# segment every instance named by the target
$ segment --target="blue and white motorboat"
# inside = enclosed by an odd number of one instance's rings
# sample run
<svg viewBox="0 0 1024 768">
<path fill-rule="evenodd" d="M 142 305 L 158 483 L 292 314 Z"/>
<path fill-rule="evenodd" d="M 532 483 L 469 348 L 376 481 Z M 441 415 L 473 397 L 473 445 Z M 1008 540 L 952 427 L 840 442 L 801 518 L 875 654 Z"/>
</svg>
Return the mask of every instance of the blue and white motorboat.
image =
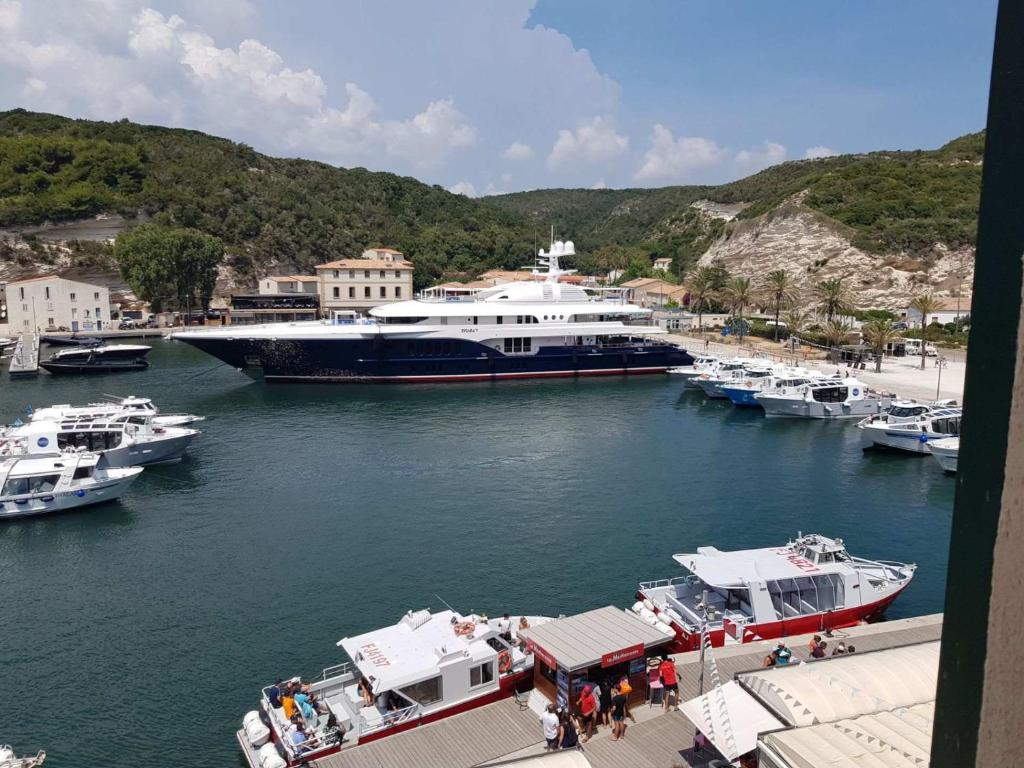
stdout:
<svg viewBox="0 0 1024 768">
<path fill-rule="evenodd" d="M 947 402 L 927 404 L 910 401 L 897 401 L 885 412 L 865 419 L 856 425 L 861 431 L 861 443 L 864 448 L 885 448 L 918 454 L 929 454 L 931 441 L 959 436 L 963 409 Z"/>
</svg>

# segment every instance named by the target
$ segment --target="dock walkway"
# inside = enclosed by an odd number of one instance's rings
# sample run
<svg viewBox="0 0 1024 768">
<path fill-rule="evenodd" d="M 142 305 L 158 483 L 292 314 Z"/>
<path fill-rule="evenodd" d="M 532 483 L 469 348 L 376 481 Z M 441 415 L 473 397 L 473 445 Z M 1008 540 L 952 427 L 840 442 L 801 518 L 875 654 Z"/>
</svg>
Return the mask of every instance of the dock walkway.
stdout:
<svg viewBox="0 0 1024 768">
<path fill-rule="evenodd" d="M 10 360 L 9 372 L 10 378 L 18 378 L 36 376 L 39 372 L 39 355 L 40 339 L 37 334 L 27 332 L 22 334 L 15 348 L 13 355 Z"/>
<path fill-rule="evenodd" d="M 543 741 L 537 714 L 530 709 L 521 710 L 514 700 L 504 700 L 316 761 L 317 768 L 398 768 L 405 765 L 426 768 L 471 768 L 485 764 L 497 765 L 502 762 L 543 753 Z M 607 727 L 585 745 L 583 754 L 594 768 L 672 768 L 676 766 L 704 766 L 707 755 L 695 760 L 692 751 L 694 728 L 680 712 L 663 713 L 644 704 L 635 711 L 637 723 L 628 725 L 625 740 L 611 743 Z M 855 645 L 858 653 L 941 639 L 942 615 L 935 614 L 837 631 L 828 641 L 830 646 L 841 640 Z M 775 645 L 774 640 L 715 649 L 714 655 L 722 682 L 730 680 L 737 673 L 759 668 L 763 658 Z M 698 696 L 699 652 L 675 655 L 683 701 Z M 786 638 L 795 662 L 808 658 L 808 635 Z M 705 691 L 711 685 L 706 675 Z"/>
</svg>

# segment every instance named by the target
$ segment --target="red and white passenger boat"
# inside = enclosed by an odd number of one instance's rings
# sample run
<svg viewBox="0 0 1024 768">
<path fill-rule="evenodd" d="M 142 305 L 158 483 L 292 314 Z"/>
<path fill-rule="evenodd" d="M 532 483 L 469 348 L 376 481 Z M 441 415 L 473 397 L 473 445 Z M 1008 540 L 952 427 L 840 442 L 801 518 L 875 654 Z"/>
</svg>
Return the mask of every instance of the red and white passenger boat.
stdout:
<svg viewBox="0 0 1024 768">
<path fill-rule="evenodd" d="M 699 547 L 696 554 L 676 554 L 673 559 L 688 571 L 689 575 L 640 583 L 633 610 L 648 622 L 665 624 L 675 632 L 674 652 L 699 649 L 702 626 L 706 625 L 713 647 L 848 627 L 879 616 L 912 580 L 917 565 L 865 559 L 849 555 L 842 540 L 814 534 L 799 536 L 782 547 L 723 552 L 714 547 Z"/>
<path fill-rule="evenodd" d="M 250 768 L 294 768 L 359 744 L 363 744 L 508 697 L 532 685 L 533 655 L 520 650 L 517 633 L 521 617 L 511 616 L 512 644 L 500 637 L 499 621 L 475 614 L 463 615 L 451 610 L 434 613 L 422 610 L 408 612 L 397 624 L 337 642 L 352 661 L 324 670 L 320 677 L 308 684 L 308 690 L 319 703 L 321 711 L 310 717 L 299 716 L 306 738 L 296 745 L 295 724 L 286 717 L 282 708 L 273 706 L 271 684 L 263 688 L 259 709 L 247 713 L 236 736 Z M 370 683 L 370 703 L 366 702 L 359 686 L 362 677 Z M 530 627 L 551 620 L 544 617 L 526 617 Z"/>
</svg>

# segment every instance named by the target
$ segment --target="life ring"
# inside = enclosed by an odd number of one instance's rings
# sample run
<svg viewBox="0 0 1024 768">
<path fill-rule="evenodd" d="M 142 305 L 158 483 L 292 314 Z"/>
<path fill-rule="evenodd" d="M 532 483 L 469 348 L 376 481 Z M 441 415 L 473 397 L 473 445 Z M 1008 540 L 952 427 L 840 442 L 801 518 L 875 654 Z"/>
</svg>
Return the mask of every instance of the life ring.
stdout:
<svg viewBox="0 0 1024 768">
<path fill-rule="evenodd" d="M 499 673 L 503 675 L 508 673 L 512 667 L 512 658 L 510 653 L 506 649 L 498 654 L 498 665 Z"/>
<path fill-rule="evenodd" d="M 465 636 L 473 634 L 476 627 L 475 623 L 470 621 L 456 623 L 454 626 L 454 631 L 457 636 Z"/>
</svg>

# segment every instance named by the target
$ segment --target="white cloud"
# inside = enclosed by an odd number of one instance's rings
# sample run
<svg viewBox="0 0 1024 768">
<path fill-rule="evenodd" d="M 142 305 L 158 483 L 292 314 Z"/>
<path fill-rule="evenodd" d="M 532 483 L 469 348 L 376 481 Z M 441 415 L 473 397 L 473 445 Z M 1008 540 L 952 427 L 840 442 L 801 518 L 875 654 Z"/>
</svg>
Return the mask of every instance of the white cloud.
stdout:
<svg viewBox="0 0 1024 768">
<path fill-rule="evenodd" d="M 506 160 L 514 161 L 521 160 L 526 160 L 533 157 L 533 149 L 528 145 L 518 141 L 513 141 L 502 153 L 502 157 Z"/>
<path fill-rule="evenodd" d="M 713 168 L 722 162 L 726 153 L 714 140 L 698 137 L 690 137 L 682 136 L 677 139 L 667 127 L 657 123 L 652 130 L 651 145 L 644 157 L 643 163 L 636 173 L 635 178 L 642 181 L 669 180 L 684 180 L 695 171 Z"/>
<path fill-rule="evenodd" d="M 780 163 L 786 159 L 787 153 L 786 147 L 778 143 L 766 140 L 760 149 L 742 150 L 735 155 L 734 161 L 741 171 L 753 172 Z"/>
<path fill-rule="evenodd" d="M 594 184 L 590 186 L 590 189 L 597 190 L 606 189 L 607 185 L 603 177 L 597 180 Z"/>
<path fill-rule="evenodd" d="M 817 159 L 834 156 L 838 154 L 836 151 L 828 147 L 821 145 L 811 147 L 806 150 L 804 156 L 805 159 Z"/>
<path fill-rule="evenodd" d="M 476 197 L 476 190 L 474 185 L 470 181 L 463 180 L 449 187 L 448 191 L 452 193 L 469 197 Z"/>
<path fill-rule="evenodd" d="M 607 117 L 596 116 L 581 124 L 574 130 L 563 129 L 559 131 L 557 139 L 548 157 L 548 166 L 553 169 L 563 165 L 576 164 L 593 164 L 610 160 L 622 154 L 628 149 L 629 141 L 627 137 L 616 133 L 613 122 Z"/>
</svg>

